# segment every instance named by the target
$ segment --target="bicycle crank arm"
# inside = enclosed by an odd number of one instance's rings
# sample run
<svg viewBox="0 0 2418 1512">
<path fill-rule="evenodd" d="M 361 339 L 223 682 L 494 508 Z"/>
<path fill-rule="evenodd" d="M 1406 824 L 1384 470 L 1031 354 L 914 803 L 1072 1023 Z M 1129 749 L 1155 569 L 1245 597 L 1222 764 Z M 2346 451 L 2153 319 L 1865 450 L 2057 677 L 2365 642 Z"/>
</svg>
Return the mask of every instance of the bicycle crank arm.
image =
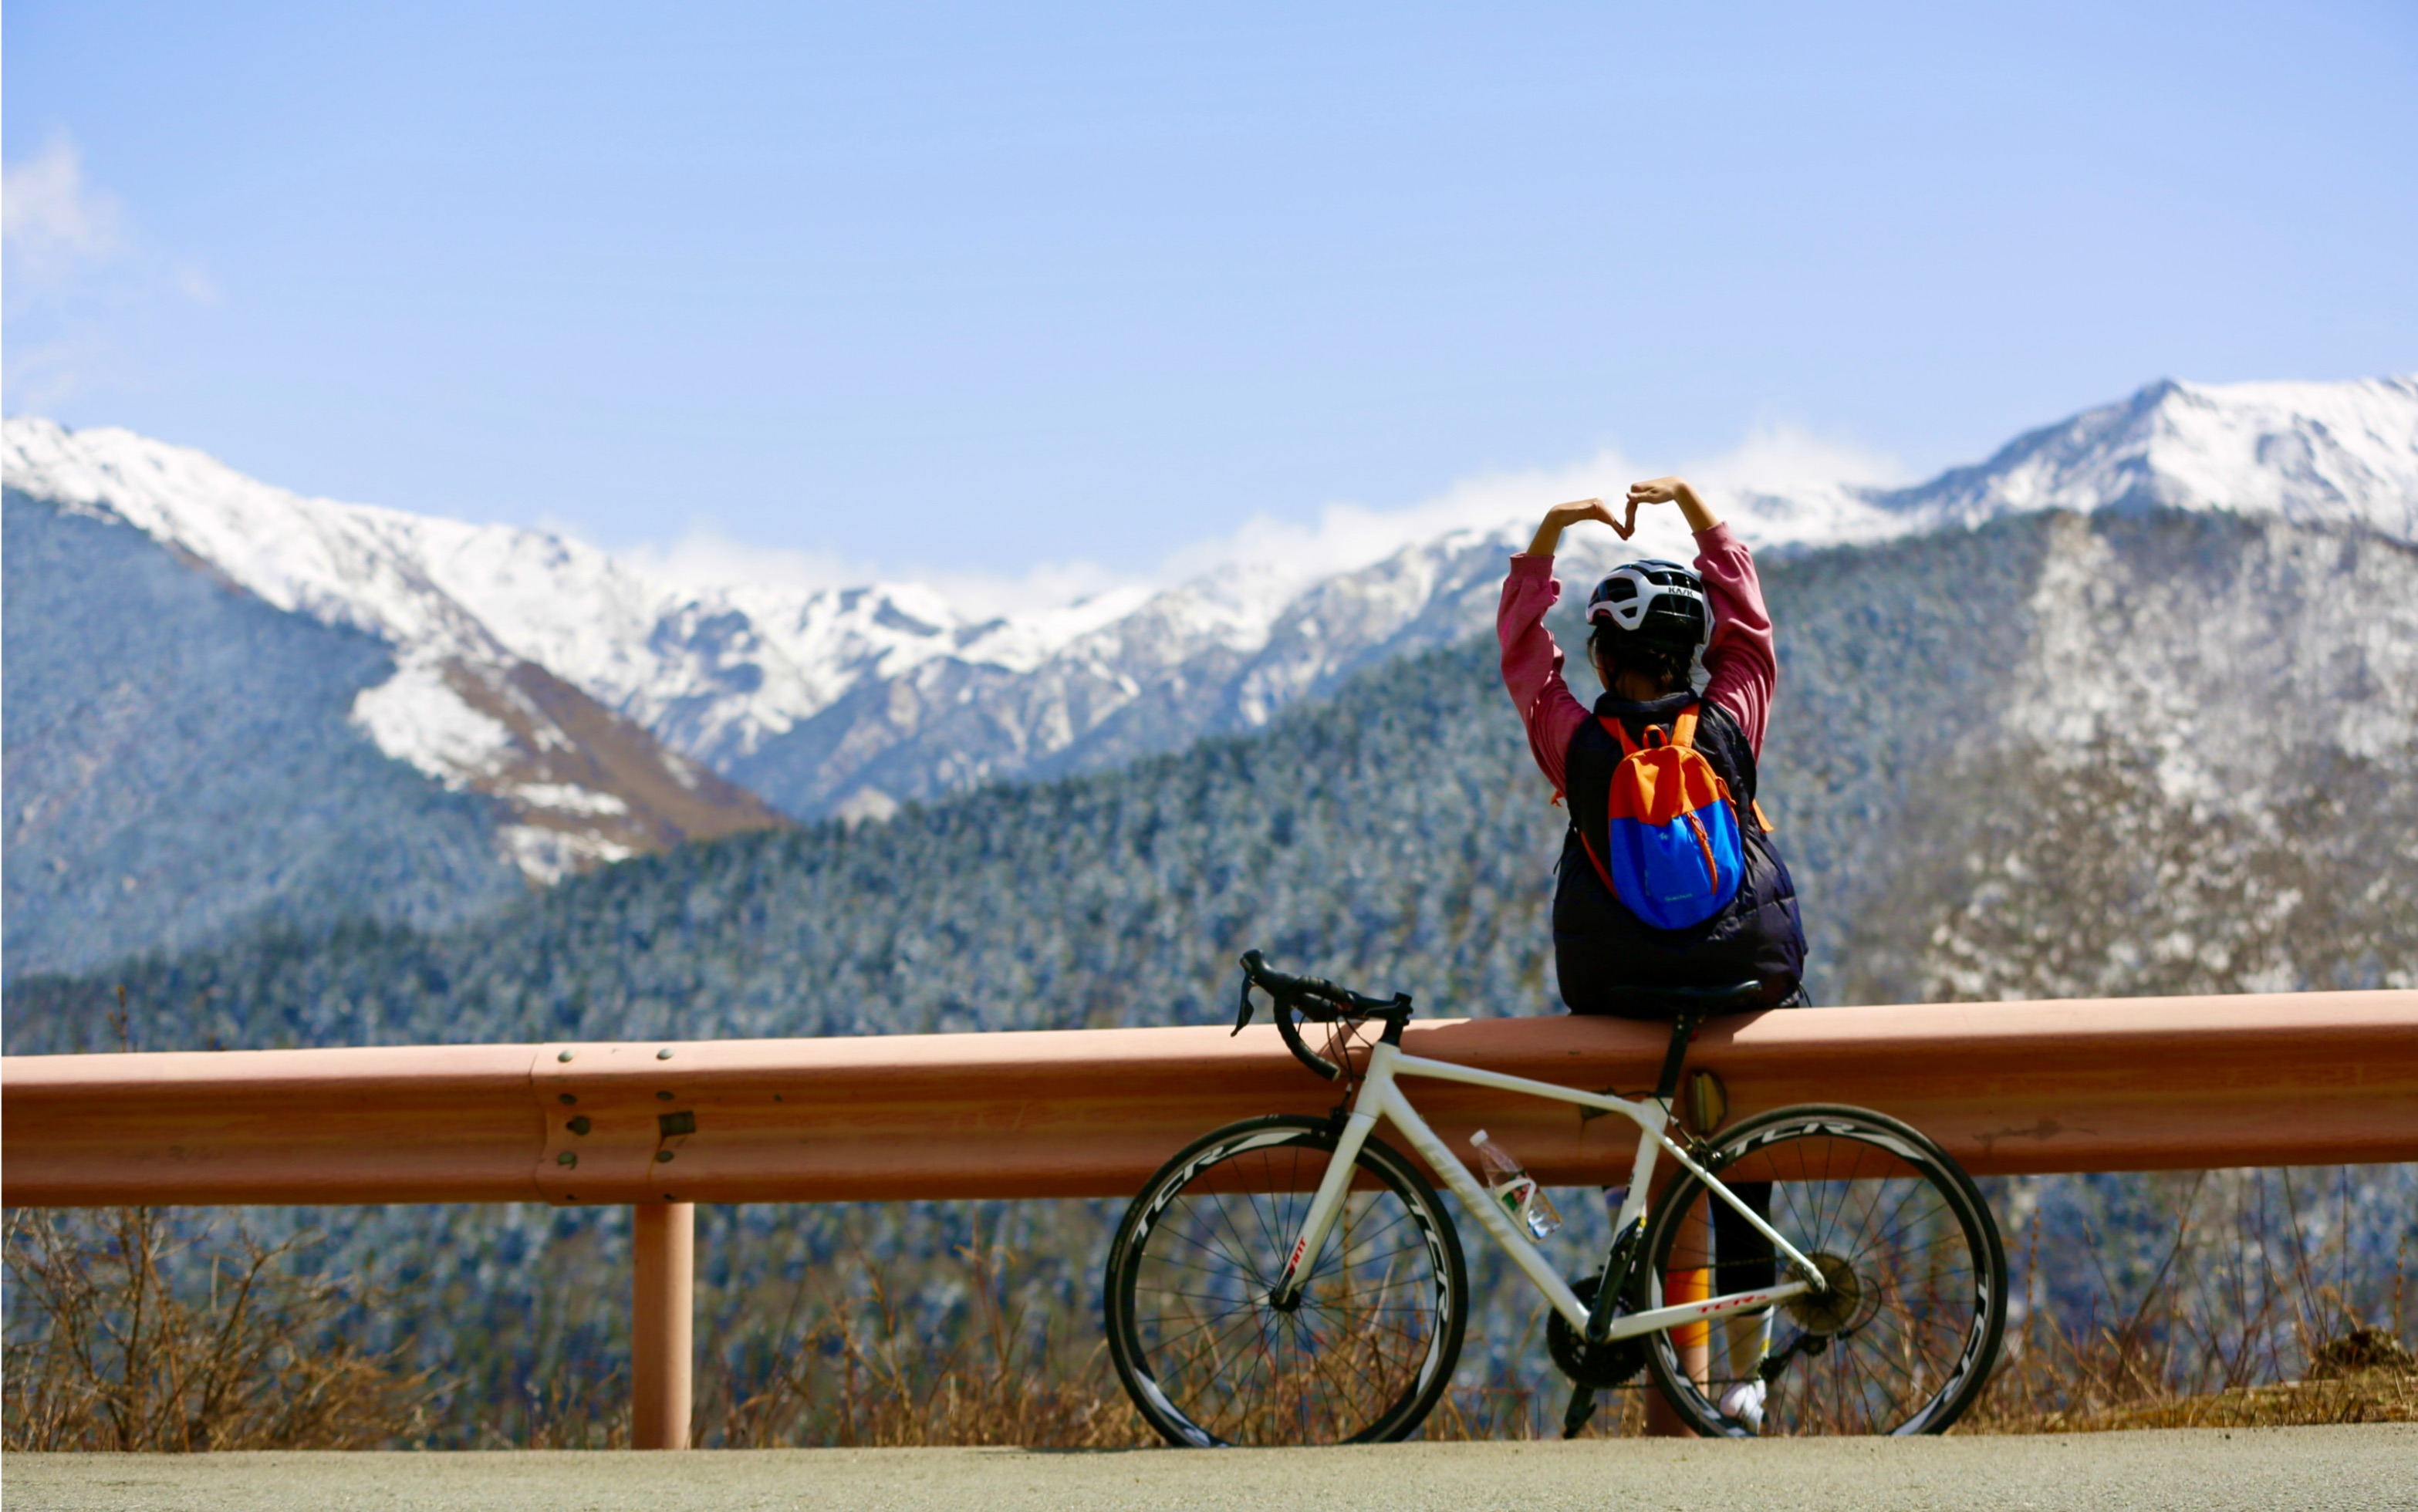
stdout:
<svg viewBox="0 0 2418 1512">
<path fill-rule="evenodd" d="M 1596 1407 L 1596 1390 L 1584 1384 L 1574 1384 L 1569 1401 L 1565 1412 L 1561 1436 L 1566 1441 L 1577 1438 L 1594 1413 Z"/>
<path fill-rule="evenodd" d="M 1830 1336 L 1801 1334 L 1783 1350 L 1764 1360 L 1757 1367 L 1757 1374 L 1767 1384 L 1775 1382 L 1793 1359 L 1800 1354 L 1811 1359 L 1826 1352 L 1830 1341 Z"/>
</svg>

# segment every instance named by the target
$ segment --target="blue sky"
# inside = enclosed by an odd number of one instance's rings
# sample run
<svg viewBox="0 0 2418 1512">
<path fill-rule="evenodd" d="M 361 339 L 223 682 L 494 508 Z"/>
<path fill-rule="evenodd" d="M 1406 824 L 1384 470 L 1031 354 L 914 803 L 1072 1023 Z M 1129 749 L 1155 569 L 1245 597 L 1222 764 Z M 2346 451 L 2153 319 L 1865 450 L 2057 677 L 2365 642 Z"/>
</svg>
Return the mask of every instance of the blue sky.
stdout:
<svg viewBox="0 0 2418 1512">
<path fill-rule="evenodd" d="M 694 533 L 857 571 L 1018 573 L 1050 561 L 1144 573 L 1184 545 L 1346 501 L 1397 511 L 1477 477 L 1560 469 L 1611 448 L 1650 468 L 1704 463 L 1774 426 L 1922 473 L 2149 380 L 2358 376 L 2418 369 L 2418 8 L 2380 5 L 1645 7 L 201 7 L 15 3 L 6 9 L 7 410 L 156 434 L 296 489 L 480 519 L 565 523 L 607 546 L 667 545 Z"/>
</svg>

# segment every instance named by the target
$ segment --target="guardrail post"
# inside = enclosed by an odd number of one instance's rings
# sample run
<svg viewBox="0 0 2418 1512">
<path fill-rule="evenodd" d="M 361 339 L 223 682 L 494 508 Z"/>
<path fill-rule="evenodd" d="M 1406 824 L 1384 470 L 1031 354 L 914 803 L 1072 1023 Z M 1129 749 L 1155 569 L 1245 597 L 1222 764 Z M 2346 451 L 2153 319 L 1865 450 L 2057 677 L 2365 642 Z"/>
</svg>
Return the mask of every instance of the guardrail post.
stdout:
<svg viewBox="0 0 2418 1512">
<path fill-rule="evenodd" d="M 692 1407 L 695 1208 L 688 1202 L 651 1202 L 634 1207 L 633 1406 L 632 1443 L 637 1449 L 684 1449 L 688 1447 Z"/>
<path fill-rule="evenodd" d="M 1702 1300 L 1710 1295 L 1711 1234 L 1706 1198 L 1698 1199 L 1687 1215 L 1674 1243 L 1664 1298 L 1665 1304 Z M 1670 1331 L 1683 1367 L 1701 1385 L 1708 1374 L 1709 1326 L 1702 1322 L 1676 1327 Z M 1651 1436 L 1693 1436 L 1694 1430 L 1682 1422 L 1657 1389 L 1647 1397 L 1647 1433 Z"/>
</svg>

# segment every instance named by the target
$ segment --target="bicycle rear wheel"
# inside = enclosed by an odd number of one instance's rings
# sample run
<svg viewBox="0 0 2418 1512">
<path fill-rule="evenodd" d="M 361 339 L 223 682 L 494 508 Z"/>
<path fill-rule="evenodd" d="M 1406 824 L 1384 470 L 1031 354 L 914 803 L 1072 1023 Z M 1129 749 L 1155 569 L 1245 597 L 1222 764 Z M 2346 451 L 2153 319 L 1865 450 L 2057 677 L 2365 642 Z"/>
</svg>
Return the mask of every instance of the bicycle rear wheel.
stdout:
<svg viewBox="0 0 2418 1512">
<path fill-rule="evenodd" d="M 1769 1181 L 1771 1226 L 1821 1268 L 1829 1288 L 1783 1302 L 1762 1316 L 1680 1326 L 1648 1336 L 1647 1365 L 1665 1397 L 1696 1432 L 1710 1436 L 1937 1433 L 1951 1425 L 1982 1389 L 1997 1356 L 2006 1310 L 2006 1262 L 1997 1227 L 1974 1184 L 1953 1159 L 1915 1130 L 1884 1115 L 1849 1107 L 1800 1107 L 1768 1113 L 1723 1134 L 1706 1168 L 1725 1184 Z M 1762 1254 L 1705 1256 L 1690 1210 L 1707 1195 L 1703 1181 L 1684 1173 L 1658 1206 L 1645 1235 L 1652 1305 L 1754 1290 L 1771 1283 L 1770 1260 Z M 1759 1401 L 1750 1383 L 1766 1382 Z"/>
<path fill-rule="evenodd" d="M 1465 1268 L 1457 1235 L 1434 1191 L 1403 1156 L 1372 1137 L 1362 1146 L 1346 1202 L 1316 1256 L 1303 1266 L 1308 1284 L 1296 1306 L 1279 1310 L 1268 1299 L 1338 1141 L 1332 1122 L 1275 1115 L 1231 1125 L 1198 1139 L 1159 1170 L 1128 1209 L 1112 1244 L 1105 1279 L 1108 1342 L 1120 1377 L 1143 1417 L 1172 1444 L 1187 1445 L 1335 1443 L 1399 1440 L 1415 1430 L 1448 1384 L 1462 1339 Z"/>
</svg>

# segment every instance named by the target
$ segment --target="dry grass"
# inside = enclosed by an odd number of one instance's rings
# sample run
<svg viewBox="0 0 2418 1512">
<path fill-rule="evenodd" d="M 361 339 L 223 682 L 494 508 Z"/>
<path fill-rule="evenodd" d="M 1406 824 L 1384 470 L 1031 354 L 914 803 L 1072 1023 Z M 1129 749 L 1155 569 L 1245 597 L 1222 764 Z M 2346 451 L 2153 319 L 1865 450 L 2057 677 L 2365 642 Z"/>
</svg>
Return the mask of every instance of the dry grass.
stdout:
<svg viewBox="0 0 2418 1512">
<path fill-rule="evenodd" d="M 1131 1407 L 1107 1359 L 1105 1343 L 1064 1348 L 1046 1327 L 1036 1333 L 1010 1292 L 1013 1255 L 978 1240 L 956 1252 L 972 1324 L 946 1345 L 911 1328 L 880 1268 L 858 1256 L 867 1289 L 860 1295 L 816 1293 L 804 1278 L 792 1291 L 788 1316 L 770 1336 L 780 1344 L 778 1367 L 745 1383 L 725 1364 L 727 1351 L 709 1346 L 696 1418 L 701 1442 L 739 1448 L 812 1443 L 850 1446 L 1007 1445 L 1057 1448 L 1125 1448 L 1159 1442 Z"/>
<path fill-rule="evenodd" d="M 2153 1428 L 2218 1428 L 2418 1421 L 2418 1362 L 2403 1343 L 2403 1275 L 2393 1275 L 2389 1326 L 2373 1326 L 2351 1316 L 2337 1287 L 2320 1282 L 2319 1260 L 2302 1242 L 2299 1212 L 2273 1221 L 2263 1210 L 2210 1227 L 2196 1215 L 2207 1177 L 2201 1176 L 2177 1201 L 2170 1242 L 2139 1297 L 2111 1321 L 2059 1325 L 2035 1295 L 2027 1295 L 2023 1327 L 2007 1339 L 2004 1360 L 1985 1395 L 1954 1430 L 1980 1433 L 2083 1432 Z M 2035 1285 L 2041 1274 L 2037 1224 L 2025 1274 Z M 2299 1379 L 2276 1380 L 2303 1360 Z"/>
<path fill-rule="evenodd" d="M 345 1339 L 375 1300 L 338 1279 L 301 1273 L 295 1242 L 265 1245 L 238 1229 L 204 1231 L 215 1253 L 195 1249 L 150 1209 L 69 1215 L 15 1212 L 6 1227 L 10 1326 L 6 1353 L 6 1448 L 163 1450 L 396 1446 L 428 1441 L 431 1378 Z M 1127 1402 L 1080 1297 L 1042 1298 L 1008 1250 L 978 1240 L 904 1282 L 859 1253 L 849 1267 L 816 1266 L 763 1306 L 733 1309 L 744 1336 L 702 1338 L 696 1439 L 705 1445 L 1015 1445 L 1071 1449 L 1139 1446 L 1158 1442 Z M 2418 1365 L 2404 1346 L 2397 1275 L 2387 1326 L 2363 1326 L 2282 1235 L 2243 1230 L 2229 1214 L 2203 1227 L 2187 1193 L 2155 1275 L 2111 1321 L 2061 1322 L 2032 1295 L 1990 1390 L 1956 1431 L 2003 1433 L 2418 1420 Z M 482 1443 L 563 1448 L 617 1447 L 629 1443 L 626 1375 L 616 1374 L 480 1406 Z M 1536 1367 L 1534 1382 L 1456 1387 L 1423 1426 L 1428 1440 L 1532 1438 L 1556 1431 L 1568 1389 L 1537 1349 L 1514 1352 Z M 1642 1434 L 1650 1388 L 1604 1393 L 1588 1436 Z"/>
<path fill-rule="evenodd" d="M 0 1442 L 9 1450 L 180 1451 L 259 1448 L 347 1448 L 393 1445 L 421 1436 L 432 1390 L 428 1376 L 401 1368 L 395 1356 L 363 1352 L 342 1337 L 336 1324 L 364 1301 L 340 1280 L 300 1274 L 294 1264 L 298 1240 L 266 1246 L 239 1229 L 205 1275 L 175 1263 L 189 1251 L 156 1209 L 133 1208 L 69 1214 L 18 1210 L 6 1220 L 6 1266 L 13 1294 L 0 1413 Z"/>
</svg>

